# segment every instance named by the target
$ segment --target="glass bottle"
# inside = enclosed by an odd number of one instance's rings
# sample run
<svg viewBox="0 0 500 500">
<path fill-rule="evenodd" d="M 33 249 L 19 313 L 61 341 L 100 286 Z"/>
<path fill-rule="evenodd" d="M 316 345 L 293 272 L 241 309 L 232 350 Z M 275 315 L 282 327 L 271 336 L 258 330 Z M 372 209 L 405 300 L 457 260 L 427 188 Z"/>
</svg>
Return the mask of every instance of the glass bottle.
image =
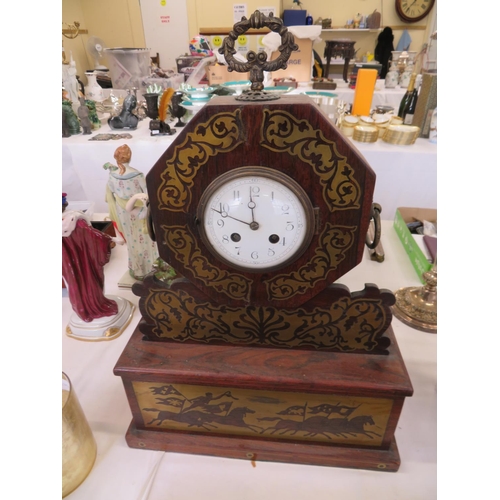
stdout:
<svg viewBox="0 0 500 500">
<path fill-rule="evenodd" d="M 404 125 L 411 125 L 413 122 L 413 118 L 415 111 L 417 103 L 418 97 L 418 87 L 415 83 L 416 79 L 416 75 L 414 73 L 411 77 L 413 81 L 413 89 L 404 110 L 403 115 Z M 410 86 L 409 89 L 410 91 Z"/>
<path fill-rule="evenodd" d="M 412 74 L 410 78 L 410 82 L 409 83 L 408 88 L 401 101 L 400 104 L 398 112 L 398 116 L 403 119 L 404 119 L 404 113 L 414 89 L 415 82 L 416 76 L 415 74 Z"/>
</svg>

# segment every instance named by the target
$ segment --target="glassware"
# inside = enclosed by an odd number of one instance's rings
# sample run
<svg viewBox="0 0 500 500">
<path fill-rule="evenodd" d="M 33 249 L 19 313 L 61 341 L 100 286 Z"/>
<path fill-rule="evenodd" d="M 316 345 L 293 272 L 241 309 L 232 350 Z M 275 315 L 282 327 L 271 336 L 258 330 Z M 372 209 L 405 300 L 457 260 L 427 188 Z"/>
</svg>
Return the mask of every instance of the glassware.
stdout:
<svg viewBox="0 0 500 500">
<path fill-rule="evenodd" d="M 83 482 L 90 472 L 94 464 L 97 453 L 97 446 L 93 435 L 73 388 L 70 380 L 64 372 L 62 374 L 62 497 L 65 497 L 73 491 Z"/>
<path fill-rule="evenodd" d="M 172 116 L 178 119 L 177 123 L 174 124 L 174 127 L 182 127 L 186 125 L 180 120 L 186 113 L 187 111 L 181 104 L 183 96 L 183 92 L 178 92 L 174 93 L 172 97 L 170 106 L 171 108 L 171 112 Z"/>
</svg>

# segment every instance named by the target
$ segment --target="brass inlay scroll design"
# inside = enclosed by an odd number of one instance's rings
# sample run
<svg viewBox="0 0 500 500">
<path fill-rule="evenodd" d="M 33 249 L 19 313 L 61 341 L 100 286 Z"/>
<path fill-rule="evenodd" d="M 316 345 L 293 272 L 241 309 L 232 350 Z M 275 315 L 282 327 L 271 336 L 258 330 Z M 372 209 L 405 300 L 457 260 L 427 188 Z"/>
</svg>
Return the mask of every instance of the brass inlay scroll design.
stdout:
<svg viewBox="0 0 500 500">
<path fill-rule="evenodd" d="M 363 446 L 381 446 L 393 405 L 392 399 L 328 394 L 297 393 L 225 387 L 133 381 L 133 388 L 145 427 L 153 429 L 178 430 L 241 436 L 266 437 L 299 441 L 320 442 L 327 444 L 354 444 Z"/>
<path fill-rule="evenodd" d="M 164 244 L 174 253 L 177 260 L 183 263 L 185 267 L 192 270 L 193 274 L 207 286 L 212 287 L 220 293 L 223 293 L 232 299 L 241 300 L 248 300 L 250 295 L 250 290 L 252 281 L 237 273 L 233 272 L 229 273 L 214 266 L 209 262 L 198 247 L 197 240 L 188 229 L 182 226 L 173 226 L 171 227 L 161 226 L 164 234 Z"/>
<path fill-rule="evenodd" d="M 248 306 L 243 308 L 219 306 L 198 300 L 183 290 L 174 290 L 152 286 L 141 302 L 141 309 L 149 324 L 148 331 L 141 331 L 152 339 L 169 340 L 180 342 L 191 341 L 206 343 L 217 341 L 240 345 L 260 345 L 290 348 L 310 347 L 318 349 L 327 349 L 341 352 L 362 351 L 379 353 L 387 347 L 387 341 L 382 336 L 386 330 L 391 318 L 390 308 L 384 303 L 387 299 L 383 294 L 373 297 L 343 297 L 334 301 L 327 307 L 316 307 L 309 311 L 302 308 L 291 310 L 282 310 L 267 306 Z"/>
<path fill-rule="evenodd" d="M 163 210 L 168 210 L 176 212 L 187 212 L 191 203 L 191 190 L 196 175 L 199 169 L 206 164 L 209 159 L 217 154 L 229 152 L 243 142 L 243 125 L 241 119 L 241 110 L 237 109 L 233 112 L 224 112 L 211 116 L 207 122 L 197 125 L 194 132 L 188 133 L 183 142 L 175 147 L 172 158 L 166 162 L 166 167 L 161 176 L 161 182 L 158 188 L 158 209 Z"/>
<path fill-rule="evenodd" d="M 278 275 L 266 282 L 268 296 L 270 300 L 285 300 L 297 294 L 303 294 L 315 286 L 318 281 L 324 280 L 329 272 L 335 269 L 345 259 L 347 252 L 353 244 L 356 227 L 334 226 L 328 223 L 320 236 L 319 244 L 314 256 L 307 264 L 289 274 L 284 274 Z"/>
<path fill-rule="evenodd" d="M 291 114 L 285 111 L 273 111 L 265 109 L 261 132 L 261 146 L 280 153 L 286 152 L 291 155 L 297 156 L 304 162 L 310 165 L 318 177 L 323 188 L 323 199 L 332 212 L 338 210 L 360 208 L 361 189 L 358 183 L 354 178 L 354 170 L 347 162 L 347 158 L 338 153 L 335 143 L 326 139 L 320 129 L 313 129 L 308 120 L 298 120 Z"/>
</svg>

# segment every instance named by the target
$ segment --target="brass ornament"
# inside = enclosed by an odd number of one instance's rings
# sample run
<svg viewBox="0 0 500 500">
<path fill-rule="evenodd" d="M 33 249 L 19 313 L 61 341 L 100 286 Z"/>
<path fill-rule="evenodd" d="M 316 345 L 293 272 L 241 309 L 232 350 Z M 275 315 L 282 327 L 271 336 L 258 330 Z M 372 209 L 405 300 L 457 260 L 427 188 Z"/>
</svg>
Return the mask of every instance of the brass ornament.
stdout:
<svg viewBox="0 0 500 500">
<path fill-rule="evenodd" d="M 241 120 L 241 109 L 231 112 L 219 113 L 213 116 L 206 122 L 197 126 L 195 131 L 187 134 L 183 142 L 175 147 L 172 159 L 167 161 L 165 170 L 161 175 L 162 181 L 158 188 L 158 209 L 163 210 L 186 212 L 191 204 L 191 189 L 198 170 L 206 164 L 211 157 L 231 151 L 243 142 L 243 126 Z"/>
<path fill-rule="evenodd" d="M 251 87 L 249 91 L 243 93 L 234 99 L 239 100 L 274 100 L 280 98 L 274 94 L 263 92 L 264 71 L 275 71 L 281 69 L 286 69 L 288 60 L 292 51 L 297 51 L 299 47 L 295 44 L 294 37 L 283 24 L 280 18 L 274 17 L 272 13 L 267 16 L 257 10 L 249 18 L 243 17 L 241 21 L 235 24 L 224 41 L 218 53 L 223 54 L 228 66 L 228 71 L 250 72 Z M 267 28 L 281 36 L 280 54 L 276 60 L 267 61 L 267 55 L 263 50 L 256 54 L 253 50 L 246 54 L 247 62 L 241 62 L 233 57 L 236 52 L 235 43 L 239 37 L 251 29 L 260 29 Z"/>
<path fill-rule="evenodd" d="M 392 319 L 390 307 L 394 302 L 394 296 L 389 291 L 382 291 L 372 285 L 367 285 L 364 291 L 353 294 L 346 293 L 340 288 L 329 296 L 333 300 L 326 306 L 317 306 L 311 309 L 297 308 L 292 310 L 263 306 L 231 307 L 211 303 L 190 293 L 190 287 L 175 286 L 167 287 L 148 277 L 141 290 L 135 289 L 141 295 L 140 308 L 145 321 L 141 325 L 141 332 L 151 340 L 206 343 L 217 342 L 229 343 L 233 345 L 262 345 L 270 347 L 295 348 L 311 348 L 341 352 L 361 352 L 385 355 L 389 342 L 383 335 Z M 337 297 L 340 289 L 343 296 Z"/>
<path fill-rule="evenodd" d="M 267 287 L 268 296 L 270 300 L 285 300 L 297 294 L 304 294 L 318 282 L 326 278 L 327 274 L 331 271 L 337 268 L 340 263 L 345 259 L 347 252 L 352 245 L 354 240 L 354 234 L 357 228 L 353 227 L 334 226 L 330 224 L 326 224 L 322 234 L 320 235 L 318 247 L 313 258 L 309 262 L 298 269 L 288 274 L 281 274 L 265 282 Z"/>
<path fill-rule="evenodd" d="M 430 333 L 437 333 L 437 265 L 435 264 L 432 269 L 422 274 L 426 284 L 420 287 L 408 287 L 400 289 L 395 292 L 396 302 L 392 309 L 394 316 L 407 325 L 418 330 Z"/>
<path fill-rule="evenodd" d="M 213 386 L 132 381 L 133 389 L 146 428 L 232 435 L 270 437 L 276 439 L 319 442 L 331 444 L 356 444 L 376 446 L 381 444 L 388 424 L 392 403 L 392 399 L 326 394 L 296 393 L 234 388 L 229 389 Z"/>
<path fill-rule="evenodd" d="M 197 243 L 197 238 L 194 237 L 188 229 L 182 226 L 177 226 L 169 227 L 161 226 L 164 236 L 163 243 L 173 252 L 177 260 L 181 261 L 187 268 L 190 268 L 194 275 L 206 286 L 213 287 L 217 292 L 222 293 L 232 299 L 239 300 L 249 300 L 252 281 L 240 274 L 226 271 L 212 265 L 202 253 Z"/>
<path fill-rule="evenodd" d="M 376 252 L 370 252 L 372 260 L 377 260 L 381 263 L 384 259 L 383 249 L 379 248 L 380 252 L 374 251 L 380 246 L 381 234 L 381 221 L 380 214 L 383 208 L 377 203 L 373 203 L 371 208 L 370 215 L 370 227 L 365 239 L 365 243 L 368 249 Z M 375 258 L 372 256 L 375 255 Z"/>
<path fill-rule="evenodd" d="M 261 146 L 276 152 L 299 157 L 301 161 L 311 166 L 323 188 L 323 199 L 332 212 L 336 210 L 355 209 L 360 207 L 361 190 L 359 184 L 354 178 L 354 170 L 347 162 L 346 158 L 338 153 L 335 142 L 327 140 L 319 129 L 313 129 L 309 122 L 305 120 L 297 120 L 292 114 L 282 110 L 274 111 L 265 108 L 261 131 Z"/>
</svg>

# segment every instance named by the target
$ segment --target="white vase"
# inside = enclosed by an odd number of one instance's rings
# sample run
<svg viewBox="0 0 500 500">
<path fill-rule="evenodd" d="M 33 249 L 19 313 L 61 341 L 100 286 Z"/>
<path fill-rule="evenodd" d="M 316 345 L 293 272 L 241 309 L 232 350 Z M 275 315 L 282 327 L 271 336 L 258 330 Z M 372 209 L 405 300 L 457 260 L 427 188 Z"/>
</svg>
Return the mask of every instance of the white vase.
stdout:
<svg viewBox="0 0 500 500">
<path fill-rule="evenodd" d="M 85 72 L 88 82 L 87 86 L 85 88 L 85 99 L 92 100 L 97 102 L 101 102 L 105 99 L 102 87 L 97 83 L 97 77 L 95 73 L 91 72 Z"/>
<path fill-rule="evenodd" d="M 401 88 L 407 88 L 409 84 L 410 79 L 412 74 L 412 71 L 404 71 L 401 76 L 399 80 L 399 84 Z"/>
<path fill-rule="evenodd" d="M 392 61 L 389 70 L 386 75 L 385 80 L 385 87 L 388 88 L 394 88 L 397 86 L 399 79 L 399 70 L 398 72 L 396 61 Z"/>
</svg>

